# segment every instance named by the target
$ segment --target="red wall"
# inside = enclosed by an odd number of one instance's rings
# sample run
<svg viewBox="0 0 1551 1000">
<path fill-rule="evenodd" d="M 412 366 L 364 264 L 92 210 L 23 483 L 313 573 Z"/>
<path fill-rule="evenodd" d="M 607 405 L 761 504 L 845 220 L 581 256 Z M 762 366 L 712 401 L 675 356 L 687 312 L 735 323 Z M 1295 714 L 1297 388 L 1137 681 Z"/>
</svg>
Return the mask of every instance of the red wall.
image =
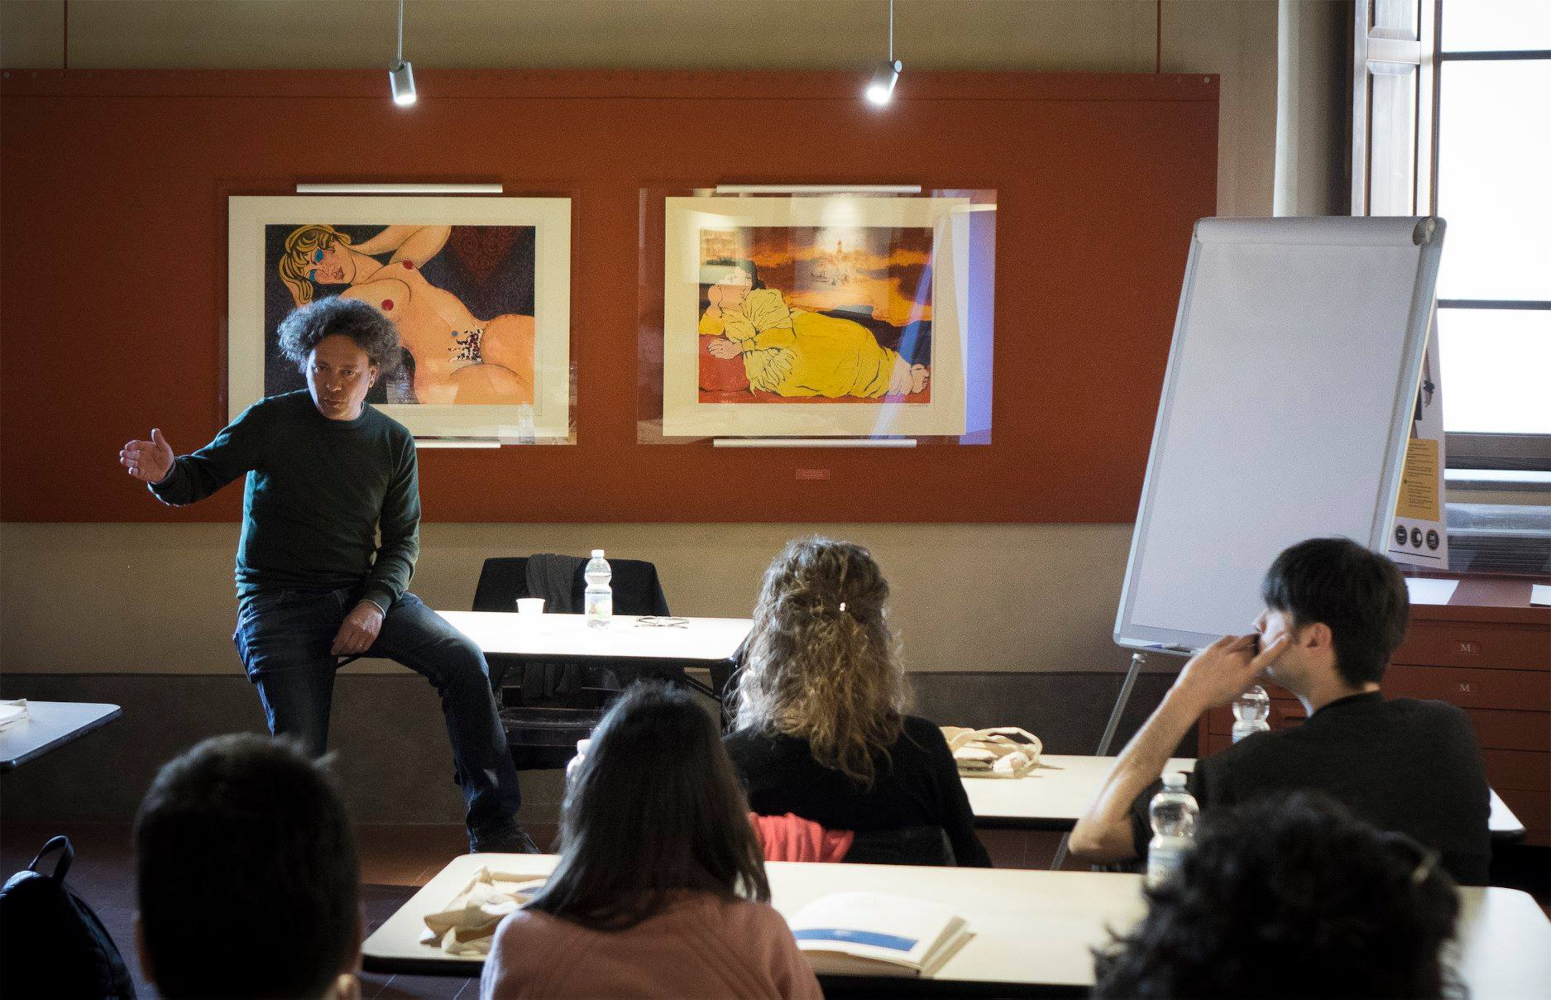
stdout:
<svg viewBox="0 0 1551 1000">
<path fill-rule="evenodd" d="M 158 425 L 181 452 L 205 443 L 225 422 L 226 199 L 233 194 L 291 194 L 297 181 L 502 181 L 507 193 L 573 196 L 573 359 L 577 374 L 577 446 L 421 453 L 425 516 L 438 521 L 1129 521 L 1135 514 L 1193 221 L 1215 209 L 1217 78 L 1196 75 L 906 74 L 886 112 L 865 105 L 856 74 L 422 72 L 418 107 L 394 108 L 383 72 L 5 71 L 0 86 L 0 519 L 11 521 L 164 521 L 236 519 L 240 486 L 183 511 L 163 508 L 117 466 L 116 449 Z M 993 445 L 895 451 L 737 450 L 636 444 L 639 189 L 736 183 L 905 183 L 998 191 Z M 798 476 L 827 468 L 829 479 Z"/>
</svg>

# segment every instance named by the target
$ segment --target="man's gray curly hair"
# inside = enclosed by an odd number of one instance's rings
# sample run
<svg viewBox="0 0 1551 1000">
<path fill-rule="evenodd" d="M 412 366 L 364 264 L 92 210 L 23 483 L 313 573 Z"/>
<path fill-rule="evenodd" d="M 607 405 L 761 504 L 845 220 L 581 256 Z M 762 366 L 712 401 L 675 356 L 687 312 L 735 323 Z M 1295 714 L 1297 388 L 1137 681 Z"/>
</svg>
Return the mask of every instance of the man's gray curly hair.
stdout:
<svg viewBox="0 0 1551 1000">
<path fill-rule="evenodd" d="M 379 369 L 379 375 L 387 375 L 398 367 L 401 358 L 400 337 L 396 324 L 372 306 L 358 299 L 332 297 L 317 300 L 294 310 L 281 321 L 278 330 L 279 345 L 283 355 L 304 369 L 312 350 L 324 339 L 333 335 L 347 335 L 367 354 L 371 364 Z"/>
</svg>

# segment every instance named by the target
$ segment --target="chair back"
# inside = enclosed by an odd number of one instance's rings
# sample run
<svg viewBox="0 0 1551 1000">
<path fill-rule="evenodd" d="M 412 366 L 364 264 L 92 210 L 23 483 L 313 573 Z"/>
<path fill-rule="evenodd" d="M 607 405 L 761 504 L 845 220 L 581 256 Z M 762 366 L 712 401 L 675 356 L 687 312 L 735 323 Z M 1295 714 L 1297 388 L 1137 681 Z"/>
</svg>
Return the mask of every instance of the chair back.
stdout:
<svg viewBox="0 0 1551 1000">
<path fill-rule="evenodd" d="M 613 607 L 616 614 L 665 616 L 671 614 L 654 564 L 650 561 L 610 558 L 609 562 L 612 573 Z M 492 557 L 485 559 L 476 589 L 472 610 L 514 612 L 517 598 L 544 595 L 530 593 L 527 580 L 528 557 Z M 571 581 L 573 604 L 580 608 L 586 584 L 583 565 L 576 570 Z"/>
<path fill-rule="evenodd" d="M 527 557 L 491 557 L 484 561 L 473 601 L 472 611 L 492 611 L 515 612 L 515 600 L 529 595 L 526 577 Z"/>
<path fill-rule="evenodd" d="M 619 689 L 619 681 L 605 658 L 589 664 L 525 661 L 509 655 L 486 654 L 512 759 L 519 770 L 563 768 L 575 754 L 575 742 L 588 736 Z M 670 614 L 653 562 L 610 558 L 613 609 L 617 615 L 666 615 Z M 488 557 L 483 563 L 471 610 L 514 613 L 517 598 L 532 596 L 528 583 L 528 557 Z M 578 566 L 571 581 L 571 604 L 580 609 L 585 586 L 584 564 Z"/>
<path fill-rule="evenodd" d="M 923 825 L 886 830 L 857 831 L 851 848 L 843 859 L 848 863 L 938 866 L 955 866 L 956 858 L 944 828 L 934 825 Z"/>
</svg>

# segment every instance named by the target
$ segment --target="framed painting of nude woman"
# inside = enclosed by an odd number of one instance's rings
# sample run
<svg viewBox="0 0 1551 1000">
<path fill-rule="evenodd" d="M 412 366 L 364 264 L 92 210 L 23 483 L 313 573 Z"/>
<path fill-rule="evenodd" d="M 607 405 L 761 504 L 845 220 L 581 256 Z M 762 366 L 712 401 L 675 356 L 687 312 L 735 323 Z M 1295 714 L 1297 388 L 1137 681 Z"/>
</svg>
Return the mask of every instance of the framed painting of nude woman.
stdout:
<svg viewBox="0 0 1551 1000">
<path fill-rule="evenodd" d="M 567 440 L 570 433 L 570 202 L 567 198 L 247 196 L 229 199 L 229 415 L 233 417 L 262 397 L 305 388 L 303 373 L 280 353 L 276 328 L 294 308 L 333 295 L 360 298 L 395 320 L 401 334 L 401 364 L 374 384 L 367 400 L 407 426 L 417 438 L 527 440 L 529 411 L 534 440 Z"/>
<path fill-rule="evenodd" d="M 788 197 L 670 197 L 665 200 L 663 436 L 959 436 L 966 428 L 963 327 L 967 300 L 967 198 L 828 195 Z"/>
</svg>

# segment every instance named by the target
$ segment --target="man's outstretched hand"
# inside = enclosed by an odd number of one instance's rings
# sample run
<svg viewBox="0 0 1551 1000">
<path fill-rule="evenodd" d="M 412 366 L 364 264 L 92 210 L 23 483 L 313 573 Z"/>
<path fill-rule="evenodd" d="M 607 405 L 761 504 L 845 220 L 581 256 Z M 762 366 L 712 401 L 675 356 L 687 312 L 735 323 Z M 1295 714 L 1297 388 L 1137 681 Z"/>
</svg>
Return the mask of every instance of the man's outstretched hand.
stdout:
<svg viewBox="0 0 1551 1000">
<path fill-rule="evenodd" d="M 361 600 L 346 617 L 333 642 L 331 654 L 335 656 L 352 656 L 365 653 L 372 645 L 379 634 L 384 618 L 382 610 L 371 601 Z"/>
<path fill-rule="evenodd" d="M 158 429 L 152 429 L 150 441 L 138 440 L 129 441 L 120 451 L 120 462 L 133 477 L 151 484 L 159 483 L 169 475 L 175 461 L 174 451 Z"/>
</svg>

